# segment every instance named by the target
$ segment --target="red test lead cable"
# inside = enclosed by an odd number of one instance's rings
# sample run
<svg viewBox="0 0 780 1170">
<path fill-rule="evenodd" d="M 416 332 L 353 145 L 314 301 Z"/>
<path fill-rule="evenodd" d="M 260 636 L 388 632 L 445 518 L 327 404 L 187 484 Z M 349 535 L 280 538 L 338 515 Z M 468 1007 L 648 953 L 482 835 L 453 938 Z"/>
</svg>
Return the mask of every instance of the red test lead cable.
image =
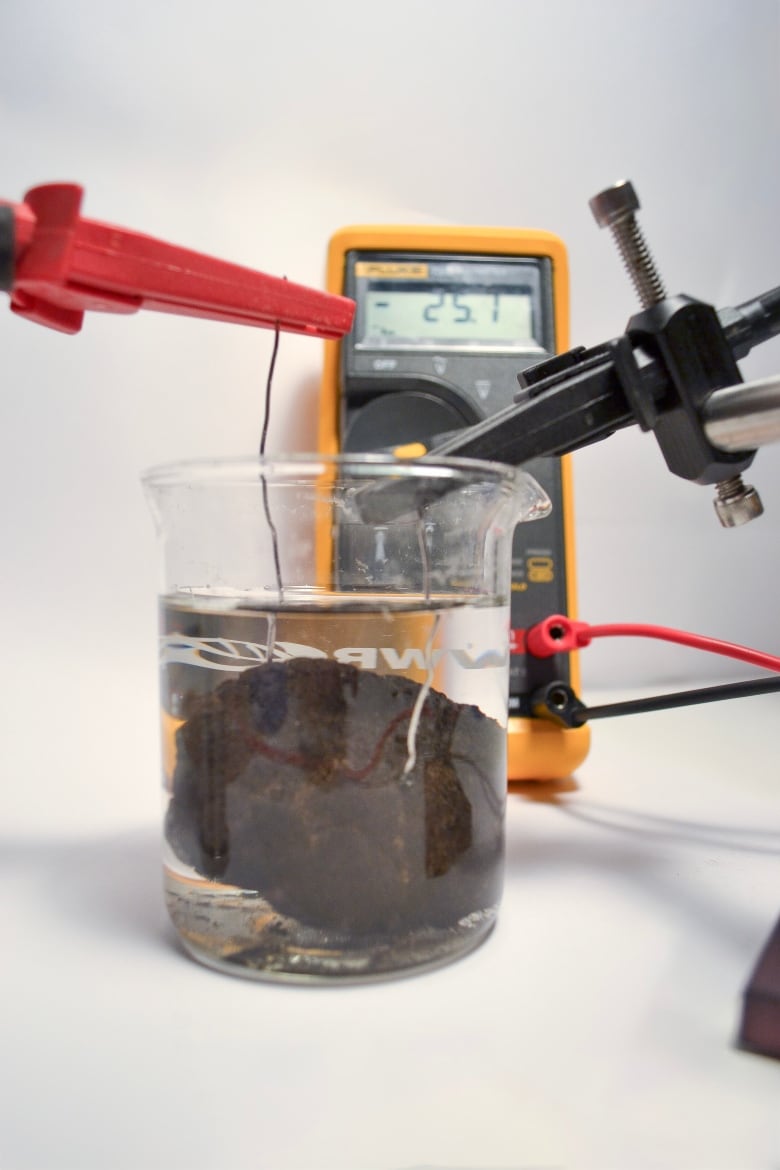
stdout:
<svg viewBox="0 0 780 1170">
<path fill-rule="evenodd" d="M 640 637 L 657 639 L 725 656 L 749 663 L 774 672 L 780 672 L 780 657 L 737 644 L 667 627 L 636 623 L 615 623 L 595 625 L 573 620 L 561 615 L 553 615 L 532 627 L 525 633 L 525 650 L 536 658 L 550 657 L 558 653 L 567 653 L 588 646 L 594 638 L 609 637 Z"/>
</svg>

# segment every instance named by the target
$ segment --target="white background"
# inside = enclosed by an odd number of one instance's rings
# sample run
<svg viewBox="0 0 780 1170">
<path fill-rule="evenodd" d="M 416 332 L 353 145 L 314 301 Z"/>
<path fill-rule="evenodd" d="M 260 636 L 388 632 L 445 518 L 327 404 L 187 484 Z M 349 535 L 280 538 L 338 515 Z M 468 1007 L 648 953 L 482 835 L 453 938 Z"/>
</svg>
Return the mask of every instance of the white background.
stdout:
<svg viewBox="0 0 780 1170">
<path fill-rule="evenodd" d="M 335 999 L 246 987 L 191 968 L 168 947 L 156 890 L 156 555 L 154 532 L 138 482 L 144 467 L 186 456 L 248 453 L 257 447 L 270 333 L 145 313 L 131 318 L 90 315 L 77 338 L 38 328 L 7 313 L 1 316 L 2 671 L 0 803 L 7 917 L 3 946 L 13 957 L 2 1013 L 6 1119 L 0 1131 L 0 1166 L 413 1166 L 760 1166 L 778 1163 L 770 1121 L 776 1067 L 728 1051 L 740 986 L 777 910 L 768 865 L 759 855 L 730 868 L 716 848 L 685 856 L 649 847 L 649 877 L 663 873 L 651 917 L 632 835 L 600 857 L 535 805 L 518 832 L 532 859 L 512 871 L 503 934 L 466 964 L 403 989 Z M 37 182 L 73 179 L 86 187 L 84 213 L 320 288 L 328 237 L 353 222 L 433 222 L 534 227 L 556 232 L 568 243 L 572 280 L 571 343 L 592 344 L 620 333 L 637 305 L 609 237 L 595 226 L 586 201 L 618 177 L 631 178 L 642 201 L 641 221 L 668 289 L 726 306 L 780 284 L 780 6 L 776 0 L 393 0 L 221 1 L 5 0 L 0 13 L 0 195 L 15 201 Z M 776 604 L 780 551 L 780 451 L 764 448 L 747 477 L 761 490 L 767 515 L 743 531 L 721 531 L 706 490 L 670 477 L 651 437 L 627 431 L 575 457 L 581 615 L 590 621 L 653 620 L 780 652 Z M 657 721 L 602 724 L 581 778 L 583 799 L 619 807 L 668 778 L 644 807 L 665 818 L 776 826 L 774 705 L 757 707 L 731 705 Z M 742 669 L 668 646 L 594 645 L 583 658 L 585 692 L 736 677 Z M 270 447 L 304 449 L 315 444 L 320 343 L 283 336 L 277 372 Z M 436 1047 L 429 1061 L 381 1028 L 384 1012 Z M 501 1021 L 538 1003 L 538 1024 L 518 1032 L 519 1067 Z M 778 339 L 743 362 L 745 378 L 780 370 Z M 455 1006 L 462 995 L 469 1020 L 462 1059 L 476 1061 L 486 1079 L 460 1071 Z M 251 1053 L 267 1061 L 264 1104 L 242 1087 Z M 316 1160 L 315 1141 L 340 1130 L 356 1138 Z M 218 1090 L 210 1129 L 207 1091 L 237 1069 L 236 1095 Z M 253 1110 L 276 1158 L 269 1162 L 250 1139 Z M 585 968 L 579 990 L 562 974 L 570 961 Z M 375 1054 L 385 1044 L 394 1082 L 388 1086 Z M 632 1145 L 627 1094 L 640 1111 Z M 533 956 L 529 983 L 522 985 L 523 954 Z M 581 924 L 573 952 L 564 924 Z"/>
<path fill-rule="evenodd" d="M 421 221 L 538 227 L 556 232 L 568 243 L 572 276 L 572 344 L 592 344 L 620 333 L 638 305 L 607 232 L 597 229 L 586 201 L 620 176 L 632 178 L 642 202 L 641 222 L 667 287 L 721 306 L 740 302 L 780 282 L 780 93 L 778 4 L 769 0 L 664 0 L 652 3 L 502 0 L 433 2 L 227 3 L 218 6 L 175 0 L 130 5 L 5 0 L 2 39 L 0 193 L 14 200 L 36 182 L 68 178 L 86 186 L 85 213 L 321 288 L 327 238 L 344 223 Z M 77 339 L 61 336 L 9 317 L 0 320 L 5 386 L 2 402 L 5 573 L 2 587 L 22 624 L 40 626 L 43 610 L 51 639 L 120 639 L 134 655 L 148 628 L 155 553 L 137 475 L 148 464 L 186 456 L 250 452 L 256 445 L 271 336 L 251 329 L 144 314 L 132 319 L 91 316 Z M 767 515 L 743 531 L 720 531 L 709 490 L 672 478 L 652 437 L 632 430 L 575 457 L 581 613 L 588 620 L 653 620 L 780 651 L 773 590 L 780 566 L 780 461 L 774 448 L 763 449 L 747 477 L 762 490 Z M 271 444 L 276 449 L 314 445 L 320 343 L 286 336 L 279 360 Z M 718 671 L 718 664 L 672 651 L 611 645 L 586 655 L 586 679 L 604 685 Z M 775 339 L 742 363 L 745 377 L 774 373 L 780 366 L 780 342 Z"/>
</svg>

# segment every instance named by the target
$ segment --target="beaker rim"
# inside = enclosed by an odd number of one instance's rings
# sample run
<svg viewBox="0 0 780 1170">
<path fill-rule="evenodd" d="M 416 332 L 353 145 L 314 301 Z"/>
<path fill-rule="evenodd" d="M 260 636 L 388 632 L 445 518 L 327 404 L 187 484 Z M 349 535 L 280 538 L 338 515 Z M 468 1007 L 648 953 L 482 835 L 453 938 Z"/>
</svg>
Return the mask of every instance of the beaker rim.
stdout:
<svg viewBox="0 0 780 1170">
<path fill-rule="evenodd" d="M 255 483 L 259 472 L 269 478 L 282 477 L 289 473 L 306 474 L 316 477 L 329 471 L 338 471 L 353 476 L 385 475 L 434 478 L 446 478 L 453 474 L 496 483 L 504 482 L 511 491 L 526 479 L 533 483 L 533 477 L 519 468 L 498 462 L 459 457 L 428 458 L 401 458 L 386 452 L 327 453 L 315 452 L 281 452 L 262 455 L 247 455 L 187 458 L 154 465 L 145 470 L 141 476 L 143 484 L 150 487 L 172 486 L 189 482 L 224 484 Z"/>
<path fill-rule="evenodd" d="M 317 492 L 347 487 L 355 499 L 359 481 L 379 487 L 384 481 L 392 491 L 386 496 L 380 491 L 363 494 L 362 520 L 373 523 L 383 523 L 432 504 L 436 500 L 464 490 L 491 496 L 495 504 L 502 500 L 511 511 L 513 524 L 544 518 L 552 508 L 551 500 L 535 478 L 523 469 L 502 463 L 458 457 L 402 459 L 389 453 L 293 453 L 188 459 L 152 467 L 140 477 L 145 491 L 154 502 L 163 496 L 184 491 L 215 493 L 274 488 L 310 487 Z"/>
</svg>

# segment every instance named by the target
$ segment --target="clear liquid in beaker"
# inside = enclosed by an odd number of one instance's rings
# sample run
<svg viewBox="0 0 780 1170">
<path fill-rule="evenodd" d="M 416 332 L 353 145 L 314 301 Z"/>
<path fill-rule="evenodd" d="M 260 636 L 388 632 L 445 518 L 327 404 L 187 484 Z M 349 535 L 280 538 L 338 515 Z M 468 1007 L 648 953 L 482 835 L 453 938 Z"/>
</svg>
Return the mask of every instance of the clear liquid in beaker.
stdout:
<svg viewBox="0 0 780 1170">
<path fill-rule="evenodd" d="M 506 785 L 506 607 L 483 600 L 475 605 L 418 599 L 334 598 L 260 609 L 215 597 L 163 598 L 161 613 L 163 644 L 162 697 L 166 752 L 166 890 L 169 912 L 188 950 L 211 965 L 262 978 L 368 978 L 443 962 L 476 946 L 494 924 L 503 878 L 503 820 Z"/>
</svg>

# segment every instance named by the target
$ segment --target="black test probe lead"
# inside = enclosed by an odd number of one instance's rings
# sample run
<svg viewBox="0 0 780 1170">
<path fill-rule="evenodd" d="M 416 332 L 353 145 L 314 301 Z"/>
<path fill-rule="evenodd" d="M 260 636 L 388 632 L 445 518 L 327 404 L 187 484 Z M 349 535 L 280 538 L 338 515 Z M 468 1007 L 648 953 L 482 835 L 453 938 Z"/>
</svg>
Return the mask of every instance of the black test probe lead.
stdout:
<svg viewBox="0 0 780 1170">
<path fill-rule="evenodd" d="M 532 694 L 531 703 L 533 713 L 539 717 L 548 719 L 566 727 L 579 727 L 591 720 L 661 711 L 718 701 L 748 697 L 767 693 L 780 692 L 780 676 L 762 679 L 750 680 L 594 706 L 587 706 L 579 700 L 570 686 L 561 682 L 549 684 Z"/>
</svg>

